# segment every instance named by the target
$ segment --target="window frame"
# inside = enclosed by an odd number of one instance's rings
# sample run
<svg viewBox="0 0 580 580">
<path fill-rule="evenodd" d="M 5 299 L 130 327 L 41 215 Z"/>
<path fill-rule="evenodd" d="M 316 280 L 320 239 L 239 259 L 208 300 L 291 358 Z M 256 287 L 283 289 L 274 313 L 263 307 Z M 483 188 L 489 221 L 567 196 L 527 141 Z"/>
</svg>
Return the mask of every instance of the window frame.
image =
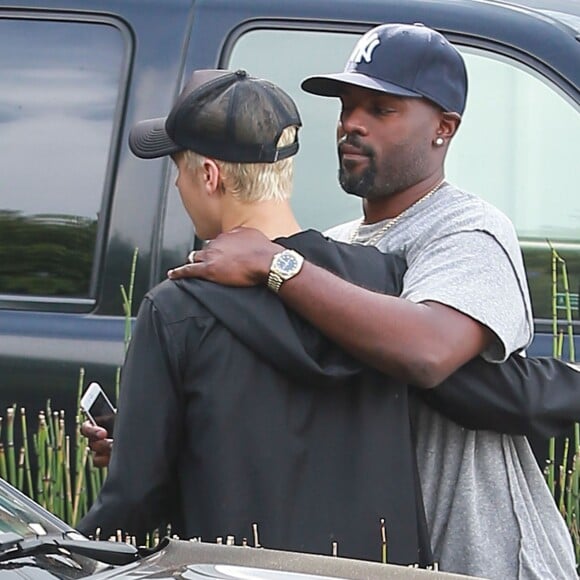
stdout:
<svg viewBox="0 0 580 580">
<path fill-rule="evenodd" d="M 467 32 L 458 27 L 452 30 L 426 20 L 421 21 L 436 29 L 446 36 L 451 43 L 461 49 L 473 50 L 495 57 L 503 62 L 513 62 L 543 82 L 568 102 L 574 108 L 580 112 L 580 88 L 575 86 L 573 82 L 548 63 L 515 42 L 517 34 L 513 42 L 479 36 L 473 31 Z M 362 35 L 370 28 L 381 23 L 337 22 L 317 20 L 269 18 L 257 18 L 242 23 L 231 30 L 219 54 L 219 68 L 227 68 L 236 44 L 245 34 L 259 30 L 277 30 L 328 33 L 350 33 L 354 35 Z M 539 333 L 550 333 L 553 329 L 553 320 L 544 318 L 534 317 L 535 330 Z M 572 322 L 574 334 L 580 334 L 580 319 Z M 575 33 L 576 41 L 580 37 Z M 386 18 L 386 22 L 394 20 Z M 566 27 L 560 23 L 559 27 Z"/>
<path fill-rule="evenodd" d="M 0 20 L 6 21 L 10 20 L 102 25 L 109 26 L 117 30 L 124 45 L 124 50 L 121 59 L 120 75 L 114 114 L 111 120 L 111 133 L 104 173 L 103 186 L 99 206 L 96 238 L 88 293 L 88 297 L 67 297 L 0 293 L 0 310 L 11 310 L 74 313 L 89 313 L 96 307 L 100 277 L 102 271 L 109 224 L 110 212 L 116 176 L 119 149 L 122 145 L 121 138 L 128 96 L 131 71 L 135 50 L 135 39 L 129 26 L 122 20 L 113 16 L 88 12 L 30 9 L 10 9 L 0 9 Z"/>
</svg>

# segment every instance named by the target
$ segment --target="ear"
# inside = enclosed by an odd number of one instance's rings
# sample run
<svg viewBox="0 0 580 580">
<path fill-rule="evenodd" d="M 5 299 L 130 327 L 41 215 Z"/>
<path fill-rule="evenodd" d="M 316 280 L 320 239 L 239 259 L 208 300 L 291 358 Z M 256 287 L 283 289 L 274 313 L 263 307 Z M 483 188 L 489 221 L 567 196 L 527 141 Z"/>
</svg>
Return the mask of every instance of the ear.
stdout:
<svg viewBox="0 0 580 580">
<path fill-rule="evenodd" d="M 204 187 L 208 195 L 212 196 L 217 193 L 221 193 L 223 188 L 222 189 L 221 182 L 222 182 L 220 169 L 217 163 L 212 158 L 204 158 L 202 165 L 200 169 Z"/>
<path fill-rule="evenodd" d="M 436 136 L 433 142 L 434 145 L 438 147 L 448 143 L 453 137 L 457 131 L 461 122 L 461 117 L 459 114 L 451 112 L 441 112 L 439 123 L 436 130 Z"/>
</svg>

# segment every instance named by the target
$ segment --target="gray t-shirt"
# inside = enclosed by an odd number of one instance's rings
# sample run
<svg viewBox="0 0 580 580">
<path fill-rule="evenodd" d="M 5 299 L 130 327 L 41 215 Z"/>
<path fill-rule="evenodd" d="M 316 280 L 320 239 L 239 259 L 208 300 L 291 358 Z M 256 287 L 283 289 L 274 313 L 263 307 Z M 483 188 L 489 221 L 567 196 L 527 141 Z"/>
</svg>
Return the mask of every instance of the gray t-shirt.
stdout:
<svg viewBox="0 0 580 580">
<path fill-rule="evenodd" d="M 576 577 L 574 555 L 570 536 L 525 438 L 464 429 L 420 402 L 416 417 L 418 462 L 433 550 L 442 570 L 474 575 L 495 580 L 562 580 Z M 406 258 L 409 267 L 404 278 L 402 297 L 414 302 L 435 301 L 452 307 L 479 321 L 494 332 L 496 340 L 482 356 L 491 361 L 499 362 L 528 346 L 532 337 L 533 322 L 522 256 L 512 224 L 501 212 L 478 197 L 445 184 L 430 198 L 412 208 L 374 244 L 382 251 L 398 254 Z M 331 229 L 326 235 L 341 241 L 355 241 L 367 244 L 387 222 L 360 226 L 358 220 Z"/>
</svg>

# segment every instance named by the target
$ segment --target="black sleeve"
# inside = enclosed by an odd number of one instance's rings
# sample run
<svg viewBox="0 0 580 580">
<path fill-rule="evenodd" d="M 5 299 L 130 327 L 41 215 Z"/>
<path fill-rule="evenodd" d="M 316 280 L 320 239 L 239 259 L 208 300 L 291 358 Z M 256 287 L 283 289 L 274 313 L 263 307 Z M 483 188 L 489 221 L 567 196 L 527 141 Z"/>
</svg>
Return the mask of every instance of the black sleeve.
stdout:
<svg viewBox="0 0 580 580">
<path fill-rule="evenodd" d="M 123 369 L 113 449 L 107 477 L 96 501 L 77 527 L 84 535 L 94 535 L 97 528 L 101 529 L 101 538 L 107 538 L 118 530 L 140 538 L 167 520 L 174 509 L 175 462 L 182 432 L 181 398 L 177 387 L 179 380 L 176 359 L 177 347 L 172 343 L 169 330 L 152 302 L 146 296 L 139 311 L 131 342 Z"/>
<path fill-rule="evenodd" d="M 580 372 L 567 363 L 550 357 L 528 358 L 515 354 L 502 364 L 489 363 L 478 357 L 467 363 L 437 387 L 429 390 L 416 389 L 418 396 L 444 415 L 464 427 L 475 430 L 479 429 L 490 430 L 503 433 L 524 435 L 531 437 L 547 438 L 561 434 L 580 420 Z"/>
<path fill-rule="evenodd" d="M 478 357 L 467 363 L 434 390 L 416 389 L 417 396 L 448 418 L 468 429 L 479 429 L 544 438 L 558 435 L 580 420 L 580 374 L 565 363 L 552 358 L 525 358 L 513 354 L 504 364 L 489 363 Z M 278 240 L 281 244 L 298 250 L 310 261 L 331 271 L 343 279 L 375 291 L 396 296 L 401 293 L 405 262 L 394 254 L 383 253 L 372 247 L 346 244 L 331 240 L 314 231 L 310 230 L 285 239 Z"/>
</svg>

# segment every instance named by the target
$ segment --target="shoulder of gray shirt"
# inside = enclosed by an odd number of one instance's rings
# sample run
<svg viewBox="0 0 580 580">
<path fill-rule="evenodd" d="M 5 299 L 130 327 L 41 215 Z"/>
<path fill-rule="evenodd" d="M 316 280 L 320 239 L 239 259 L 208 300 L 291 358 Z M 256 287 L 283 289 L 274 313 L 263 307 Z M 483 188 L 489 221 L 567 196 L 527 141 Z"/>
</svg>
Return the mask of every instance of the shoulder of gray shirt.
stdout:
<svg viewBox="0 0 580 580">
<path fill-rule="evenodd" d="M 424 203 L 419 204 L 406 215 L 404 220 L 386 234 L 376 245 L 381 251 L 397 253 L 412 261 L 413 255 L 438 239 L 455 234 L 473 232 L 482 232 L 492 237 L 503 250 L 511 265 L 520 287 L 521 295 L 524 299 L 530 331 L 529 340 L 533 327 L 533 320 L 523 259 L 514 225 L 501 210 L 474 194 L 460 190 L 452 185 L 446 184 Z M 351 233 L 361 219 L 334 226 L 326 232 L 327 236 L 340 241 L 348 241 Z"/>
</svg>

